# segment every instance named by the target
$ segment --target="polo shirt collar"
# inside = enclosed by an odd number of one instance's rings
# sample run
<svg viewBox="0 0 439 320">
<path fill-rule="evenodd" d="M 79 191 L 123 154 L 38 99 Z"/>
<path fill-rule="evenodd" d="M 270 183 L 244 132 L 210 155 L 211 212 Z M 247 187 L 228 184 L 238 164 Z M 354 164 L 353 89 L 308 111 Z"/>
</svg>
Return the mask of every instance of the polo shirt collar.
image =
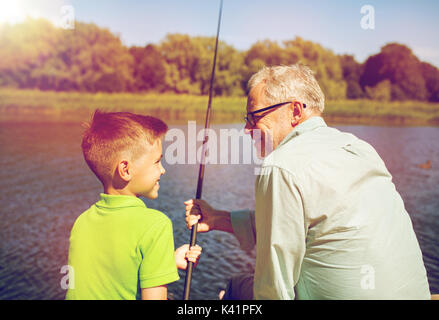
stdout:
<svg viewBox="0 0 439 320">
<path fill-rule="evenodd" d="M 281 142 L 278 146 L 278 147 L 284 144 L 285 144 L 297 136 L 301 135 L 302 134 L 313 130 L 319 127 L 327 127 L 327 126 L 323 118 L 318 116 L 313 116 L 295 127 Z"/>
<path fill-rule="evenodd" d="M 133 196 L 123 195 L 112 195 L 101 193 L 100 195 L 100 199 L 96 204 L 96 206 L 103 208 L 113 208 L 134 207 L 142 207 L 146 208 L 146 204 L 139 198 Z"/>
</svg>

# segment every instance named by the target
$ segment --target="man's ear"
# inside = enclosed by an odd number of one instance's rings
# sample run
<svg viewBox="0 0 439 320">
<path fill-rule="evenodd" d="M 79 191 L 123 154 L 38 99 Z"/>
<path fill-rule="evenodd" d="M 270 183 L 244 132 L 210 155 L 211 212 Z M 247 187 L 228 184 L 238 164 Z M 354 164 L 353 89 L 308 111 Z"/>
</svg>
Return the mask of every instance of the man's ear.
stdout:
<svg viewBox="0 0 439 320">
<path fill-rule="evenodd" d="M 131 180 L 132 176 L 132 170 L 130 161 L 126 160 L 120 160 L 117 165 L 116 170 L 116 171 L 121 179 L 127 182 Z"/>
<path fill-rule="evenodd" d="M 298 101 L 294 101 L 291 107 L 292 109 L 292 114 L 291 123 L 292 127 L 294 127 L 298 125 L 301 121 L 304 114 L 304 109 L 302 103 Z"/>
</svg>

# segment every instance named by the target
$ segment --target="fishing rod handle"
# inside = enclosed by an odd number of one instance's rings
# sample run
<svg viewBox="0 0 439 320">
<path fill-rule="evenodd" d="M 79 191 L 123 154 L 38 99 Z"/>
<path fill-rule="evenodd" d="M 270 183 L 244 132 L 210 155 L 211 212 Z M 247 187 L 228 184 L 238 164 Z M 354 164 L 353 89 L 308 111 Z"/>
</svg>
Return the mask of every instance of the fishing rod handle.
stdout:
<svg viewBox="0 0 439 320">
<path fill-rule="evenodd" d="M 192 275 L 192 271 L 194 266 L 194 262 L 188 262 L 186 273 L 184 291 L 184 295 L 183 299 L 185 300 L 189 300 L 191 281 Z M 197 223 L 192 226 L 191 235 L 190 247 L 192 247 L 196 245 L 196 239 L 198 223 Z"/>
</svg>

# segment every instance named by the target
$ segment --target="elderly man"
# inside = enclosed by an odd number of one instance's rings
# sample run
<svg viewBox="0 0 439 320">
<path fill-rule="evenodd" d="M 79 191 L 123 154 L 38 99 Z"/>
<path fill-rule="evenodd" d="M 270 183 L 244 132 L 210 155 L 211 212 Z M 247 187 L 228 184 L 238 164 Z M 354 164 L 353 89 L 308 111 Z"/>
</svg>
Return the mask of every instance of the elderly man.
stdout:
<svg viewBox="0 0 439 320">
<path fill-rule="evenodd" d="M 250 79 L 245 131 L 251 135 L 258 151 L 265 158 L 255 185 L 256 208 L 254 213 L 246 211 L 228 212 L 214 209 L 203 200 L 190 200 L 186 202 L 186 221 L 189 228 L 199 219 L 198 231 L 221 230 L 234 233 L 244 249 L 250 249 L 256 244 L 256 262 L 254 280 L 250 277 L 235 279 L 225 297 L 238 299 L 430 299 L 429 287 L 420 249 L 410 218 L 382 160 L 372 146 L 352 135 L 327 126 L 321 116 L 324 108 L 324 96 L 310 69 L 302 65 L 287 66 L 265 67 Z"/>
</svg>

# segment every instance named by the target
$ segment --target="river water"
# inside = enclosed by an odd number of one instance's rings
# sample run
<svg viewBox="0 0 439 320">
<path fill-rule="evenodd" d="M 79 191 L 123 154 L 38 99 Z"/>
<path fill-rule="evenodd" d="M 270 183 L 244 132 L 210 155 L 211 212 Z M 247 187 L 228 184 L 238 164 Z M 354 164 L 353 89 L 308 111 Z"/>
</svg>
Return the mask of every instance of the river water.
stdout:
<svg viewBox="0 0 439 320">
<path fill-rule="evenodd" d="M 1 214 L 0 225 L 0 299 L 64 299 L 65 293 L 60 284 L 63 276 L 61 269 L 67 262 L 69 233 L 77 216 L 97 200 L 102 188 L 83 160 L 80 145 L 82 127 L 77 124 L 34 123 L 33 124 L 0 124 L 0 189 Z M 350 132 L 372 144 L 384 160 L 389 170 L 410 214 L 422 251 L 432 293 L 439 293 L 439 127 L 399 127 L 337 126 L 340 130 Z M 216 231 L 198 235 L 198 243 L 203 246 L 203 256 L 193 275 L 191 299 L 216 299 L 219 289 L 225 286 L 228 278 L 235 273 L 252 270 L 254 263 L 254 252 L 247 254 L 239 248 L 237 240 L 230 234 Z M 254 207 L 254 196 L 253 192 L 256 164 L 252 163 L 230 164 L 230 158 L 228 164 L 210 164 L 206 167 L 203 198 L 216 207 L 228 210 Z M 165 159 L 163 164 L 167 172 L 162 178 L 159 198 L 153 201 L 145 200 L 148 206 L 165 212 L 173 222 L 176 247 L 189 241 L 190 234 L 184 223 L 184 200 L 194 197 L 198 172 L 197 164 L 173 164 Z M 169 292 L 176 299 L 181 299 L 185 273 L 180 271 L 181 280 L 169 286 Z M 221 128 L 242 130 L 242 124 L 214 126 L 217 132 Z M 431 160 L 431 169 L 421 169 L 417 165 Z M 171 145 L 175 146 L 175 141 L 164 141 L 164 152 Z M 188 126 L 170 126 L 188 133 Z M 186 163 L 190 157 L 189 152 L 185 157 Z M 188 150 L 188 142 L 184 147 Z"/>
</svg>

